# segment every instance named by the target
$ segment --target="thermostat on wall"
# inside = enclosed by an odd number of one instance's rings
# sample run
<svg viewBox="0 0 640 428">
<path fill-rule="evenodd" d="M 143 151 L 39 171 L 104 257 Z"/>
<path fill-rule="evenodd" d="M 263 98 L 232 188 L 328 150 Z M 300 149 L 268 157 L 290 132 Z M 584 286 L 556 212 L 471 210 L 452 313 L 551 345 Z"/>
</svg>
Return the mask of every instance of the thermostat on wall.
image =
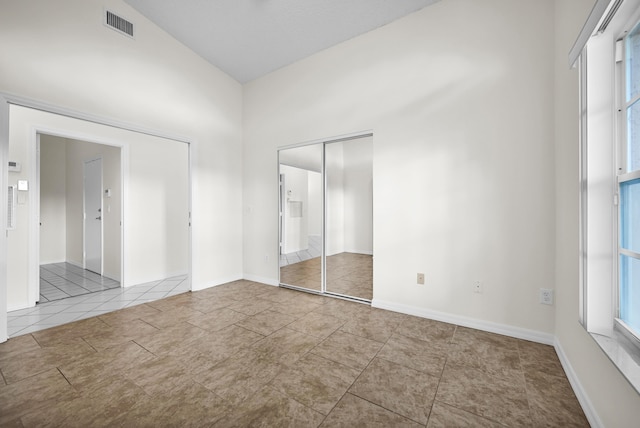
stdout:
<svg viewBox="0 0 640 428">
<path fill-rule="evenodd" d="M 13 161 L 9 161 L 8 164 L 8 171 L 11 172 L 21 172 L 21 164 L 17 162 Z"/>
</svg>

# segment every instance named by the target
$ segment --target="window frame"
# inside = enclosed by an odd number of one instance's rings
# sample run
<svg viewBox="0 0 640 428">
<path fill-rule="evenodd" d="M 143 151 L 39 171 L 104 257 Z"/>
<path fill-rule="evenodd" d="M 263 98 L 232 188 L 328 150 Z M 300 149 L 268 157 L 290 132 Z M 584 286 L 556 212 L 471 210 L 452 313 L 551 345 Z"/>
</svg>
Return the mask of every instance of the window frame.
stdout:
<svg viewBox="0 0 640 428">
<path fill-rule="evenodd" d="M 626 23 L 616 41 L 615 52 L 615 92 L 614 96 L 616 117 L 614 123 L 615 139 L 614 143 L 616 151 L 616 188 L 615 203 L 617 207 L 617 215 L 615 219 L 616 260 L 614 261 L 615 273 L 615 304 L 614 331 L 622 335 L 628 343 L 640 352 L 640 331 L 633 328 L 622 319 L 621 312 L 622 279 L 620 270 L 621 256 L 625 256 L 640 260 L 640 254 L 622 247 L 622 209 L 623 205 L 621 188 L 624 184 L 640 178 L 640 168 L 629 172 L 629 161 L 628 156 L 629 150 L 628 129 L 629 123 L 628 114 L 629 110 L 636 102 L 640 103 L 640 92 L 627 101 L 627 92 L 629 83 L 628 68 L 627 40 L 633 31 L 640 28 L 640 13 L 636 12 Z"/>
<path fill-rule="evenodd" d="M 636 337 L 619 318 L 620 304 L 619 296 L 620 254 L 619 241 L 620 237 L 619 170 L 622 160 L 621 139 L 626 131 L 621 124 L 621 116 L 618 112 L 621 106 L 620 67 L 616 53 L 617 42 L 633 30 L 640 19 L 640 0 L 598 0 L 569 56 L 571 64 L 579 63 L 579 120 L 579 179 L 580 186 L 579 205 L 580 249 L 579 266 L 579 322 L 635 390 L 640 394 L 640 338 Z"/>
</svg>

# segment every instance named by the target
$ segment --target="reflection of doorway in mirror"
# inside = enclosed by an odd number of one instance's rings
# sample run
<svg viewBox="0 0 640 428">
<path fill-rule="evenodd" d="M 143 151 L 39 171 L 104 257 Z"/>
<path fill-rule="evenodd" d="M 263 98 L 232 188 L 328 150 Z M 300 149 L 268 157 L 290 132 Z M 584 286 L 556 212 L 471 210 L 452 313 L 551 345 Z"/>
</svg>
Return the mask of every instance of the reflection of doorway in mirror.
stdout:
<svg viewBox="0 0 640 428">
<path fill-rule="evenodd" d="M 283 220 L 281 228 L 282 232 L 282 252 L 280 260 L 280 266 L 285 266 L 316 258 L 321 256 L 321 221 L 322 185 L 320 173 L 286 165 L 281 165 L 281 181 L 283 185 Z"/>
<path fill-rule="evenodd" d="M 361 134 L 293 147 L 280 149 L 278 153 L 280 174 L 280 285 L 369 302 L 373 299 L 373 144 L 372 134 Z"/>
<path fill-rule="evenodd" d="M 315 144 L 290 148 L 279 151 L 279 169 L 281 180 L 281 231 L 280 284 L 297 287 L 318 292 L 322 290 L 322 145 Z"/>
</svg>

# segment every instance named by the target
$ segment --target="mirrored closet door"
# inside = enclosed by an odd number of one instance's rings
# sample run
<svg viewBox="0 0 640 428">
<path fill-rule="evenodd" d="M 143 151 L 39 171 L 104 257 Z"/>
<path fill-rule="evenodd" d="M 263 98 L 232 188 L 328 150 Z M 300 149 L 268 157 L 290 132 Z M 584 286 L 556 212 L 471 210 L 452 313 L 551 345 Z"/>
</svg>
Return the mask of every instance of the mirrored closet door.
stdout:
<svg viewBox="0 0 640 428">
<path fill-rule="evenodd" d="M 322 145 L 308 145 L 279 151 L 280 203 L 280 284 L 299 287 L 317 292 L 322 292 L 322 175 L 323 149 Z"/>
<path fill-rule="evenodd" d="M 373 238 L 373 185 L 372 162 L 372 135 L 368 134 L 355 137 L 325 141 L 304 146 L 280 149 L 279 156 L 280 198 L 280 285 L 318 292 L 367 301 L 372 300 Z"/>
<path fill-rule="evenodd" d="M 325 241 L 326 267 L 326 291 L 332 293 L 368 300 L 372 300 L 373 238 L 373 188 L 372 159 L 372 137 L 368 137 L 335 142 L 326 144 L 325 149 L 326 195 L 326 237 Z"/>
</svg>

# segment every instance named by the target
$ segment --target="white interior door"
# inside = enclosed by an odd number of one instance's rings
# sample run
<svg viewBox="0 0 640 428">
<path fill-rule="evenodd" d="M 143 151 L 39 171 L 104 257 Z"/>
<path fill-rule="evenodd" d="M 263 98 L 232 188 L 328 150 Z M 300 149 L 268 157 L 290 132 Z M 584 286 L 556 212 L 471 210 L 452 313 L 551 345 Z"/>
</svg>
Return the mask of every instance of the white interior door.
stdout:
<svg viewBox="0 0 640 428">
<path fill-rule="evenodd" d="M 102 159 L 95 159 L 97 160 L 86 161 L 84 165 L 84 264 L 86 269 L 102 275 L 102 260 L 103 256 L 102 233 L 103 235 L 102 220 Z"/>
</svg>

